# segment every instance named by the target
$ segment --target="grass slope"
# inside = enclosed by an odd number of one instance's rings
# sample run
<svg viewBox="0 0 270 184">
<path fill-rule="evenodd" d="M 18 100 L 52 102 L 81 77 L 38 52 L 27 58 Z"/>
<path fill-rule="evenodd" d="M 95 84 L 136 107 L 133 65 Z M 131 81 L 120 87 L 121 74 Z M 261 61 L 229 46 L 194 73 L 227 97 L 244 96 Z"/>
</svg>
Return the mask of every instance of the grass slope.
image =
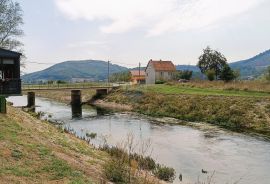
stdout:
<svg viewBox="0 0 270 184">
<path fill-rule="evenodd" d="M 215 88 L 204 88 L 176 85 L 156 85 L 154 86 L 142 87 L 124 88 L 114 92 L 103 99 L 108 102 L 113 102 L 121 104 L 132 105 L 135 111 L 147 115 L 159 117 L 171 117 L 186 121 L 197 122 L 205 122 L 213 124 L 236 131 L 243 132 L 258 133 L 270 137 L 270 97 L 269 92 L 251 91 L 236 90 L 234 89 L 229 91 Z"/>
<path fill-rule="evenodd" d="M 95 150 L 89 146 L 86 142 L 80 140 L 64 132 L 45 122 L 42 122 L 23 112 L 12 107 L 8 107 L 8 115 L 0 115 L 0 183 L 72 183 L 76 184 L 83 183 L 100 183 L 102 176 L 102 164 L 106 161 L 108 156 L 103 152 Z"/>
<path fill-rule="evenodd" d="M 206 88 L 202 88 L 185 85 L 155 85 L 151 86 L 143 87 L 136 89 L 138 90 L 146 92 L 150 92 L 164 94 L 181 94 L 200 95 L 205 95 L 224 96 L 233 96 L 252 97 L 270 97 L 270 92 L 247 91 L 231 89 L 229 90 L 216 89 Z"/>
</svg>

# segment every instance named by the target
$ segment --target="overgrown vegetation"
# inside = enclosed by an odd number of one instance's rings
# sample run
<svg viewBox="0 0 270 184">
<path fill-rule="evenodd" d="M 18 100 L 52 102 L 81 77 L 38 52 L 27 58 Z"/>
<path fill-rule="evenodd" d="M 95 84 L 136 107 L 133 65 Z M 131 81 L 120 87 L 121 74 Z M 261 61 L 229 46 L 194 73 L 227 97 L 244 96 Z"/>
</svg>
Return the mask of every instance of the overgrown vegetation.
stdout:
<svg viewBox="0 0 270 184">
<path fill-rule="evenodd" d="M 155 183 L 160 183 L 156 179 L 152 177 L 152 174 L 158 178 L 158 179 L 170 182 L 174 181 L 175 175 L 175 169 L 171 168 L 158 164 L 148 155 L 151 147 L 149 140 L 141 143 L 138 149 L 138 143 L 135 143 L 134 137 L 131 133 L 127 136 L 127 140 L 117 146 L 110 147 L 105 143 L 100 149 L 107 152 L 112 156 L 112 160 L 106 163 L 104 168 L 106 177 L 111 181 L 115 183 L 150 183 L 148 184 Z M 140 154 L 135 153 L 135 149 L 140 150 Z"/>
<path fill-rule="evenodd" d="M 123 72 L 115 73 L 110 76 L 110 82 L 130 82 L 131 80 L 131 73 L 129 71 L 125 71 Z"/>
<path fill-rule="evenodd" d="M 245 91 L 225 90 L 205 89 L 165 85 L 155 85 L 155 86 L 136 88 L 125 90 L 119 90 L 109 95 L 105 100 L 125 104 L 131 104 L 136 112 L 152 116 L 163 117 L 171 117 L 187 121 L 198 122 L 205 122 L 217 125 L 231 130 L 240 131 L 253 132 L 266 135 L 270 137 L 270 121 L 269 123 L 270 116 L 268 107 L 270 103 L 270 97 L 269 93 L 251 92 Z"/>
<path fill-rule="evenodd" d="M 190 80 L 192 78 L 193 72 L 193 71 L 186 70 L 183 70 L 175 72 L 173 78 L 176 80 L 184 79 L 185 80 Z"/>
</svg>

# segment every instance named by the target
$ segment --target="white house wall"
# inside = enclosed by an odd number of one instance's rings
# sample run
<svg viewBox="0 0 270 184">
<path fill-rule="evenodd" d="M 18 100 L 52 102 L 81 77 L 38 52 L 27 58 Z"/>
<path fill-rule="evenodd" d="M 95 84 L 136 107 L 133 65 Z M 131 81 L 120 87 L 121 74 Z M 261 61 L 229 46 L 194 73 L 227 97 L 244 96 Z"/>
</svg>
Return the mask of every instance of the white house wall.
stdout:
<svg viewBox="0 0 270 184">
<path fill-rule="evenodd" d="M 146 70 L 146 84 L 155 84 L 156 79 L 155 76 L 155 71 L 152 65 L 153 64 L 149 64 Z"/>
<path fill-rule="evenodd" d="M 156 76 L 156 78 L 155 76 L 156 80 L 171 80 L 172 78 L 172 72 L 165 72 L 167 71 L 162 72 L 158 71 L 159 72 L 155 72 Z"/>
</svg>

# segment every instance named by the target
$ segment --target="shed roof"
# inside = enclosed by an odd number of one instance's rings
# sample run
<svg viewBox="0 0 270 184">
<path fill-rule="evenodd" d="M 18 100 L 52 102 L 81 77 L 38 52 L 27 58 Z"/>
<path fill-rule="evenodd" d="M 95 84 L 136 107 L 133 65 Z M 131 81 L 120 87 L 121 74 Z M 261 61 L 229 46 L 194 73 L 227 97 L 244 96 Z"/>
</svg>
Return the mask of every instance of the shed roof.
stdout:
<svg viewBox="0 0 270 184">
<path fill-rule="evenodd" d="M 147 66 L 148 68 L 149 64 L 152 64 L 155 70 L 158 71 L 176 71 L 176 67 L 175 66 L 172 62 L 173 61 L 164 61 L 160 60 L 158 61 L 150 60 Z"/>
<path fill-rule="evenodd" d="M 0 57 L 4 57 L 15 58 L 20 57 L 22 54 L 21 53 L 8 50 L 1 48 L 0 49 Z"/>
<path fill-rule="evenodd" d="M 144 70 L 139 70 L 141 71 L 137 70 L 131 70 L 130 72 L 132 76 L 145 76 L 146 74 Z"/>
</svg>

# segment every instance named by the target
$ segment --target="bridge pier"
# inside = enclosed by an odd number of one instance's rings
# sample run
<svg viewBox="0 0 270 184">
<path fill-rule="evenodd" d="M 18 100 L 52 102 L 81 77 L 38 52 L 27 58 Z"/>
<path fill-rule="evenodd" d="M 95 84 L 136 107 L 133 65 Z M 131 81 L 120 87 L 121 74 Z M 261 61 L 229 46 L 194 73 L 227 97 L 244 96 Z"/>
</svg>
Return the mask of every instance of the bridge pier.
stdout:
<svg viewBox="0 0 270 184">
<path fill-rule="evenodd" d="M 31 109 L 30 110 L 30 111 L 35 112 L 35 92 L 28 92 L 27 95 L 27 100 L 28 104 L 27 102 L 27 108 Z"/>
<path fill-rule="evenodd" d="M 71 93 L 71 101 L 72 117 L 75 118 L 81 118 L 82 116 L 82 107 L 81 92 L 80 90 L 72 90 Z"/>
</svg>

